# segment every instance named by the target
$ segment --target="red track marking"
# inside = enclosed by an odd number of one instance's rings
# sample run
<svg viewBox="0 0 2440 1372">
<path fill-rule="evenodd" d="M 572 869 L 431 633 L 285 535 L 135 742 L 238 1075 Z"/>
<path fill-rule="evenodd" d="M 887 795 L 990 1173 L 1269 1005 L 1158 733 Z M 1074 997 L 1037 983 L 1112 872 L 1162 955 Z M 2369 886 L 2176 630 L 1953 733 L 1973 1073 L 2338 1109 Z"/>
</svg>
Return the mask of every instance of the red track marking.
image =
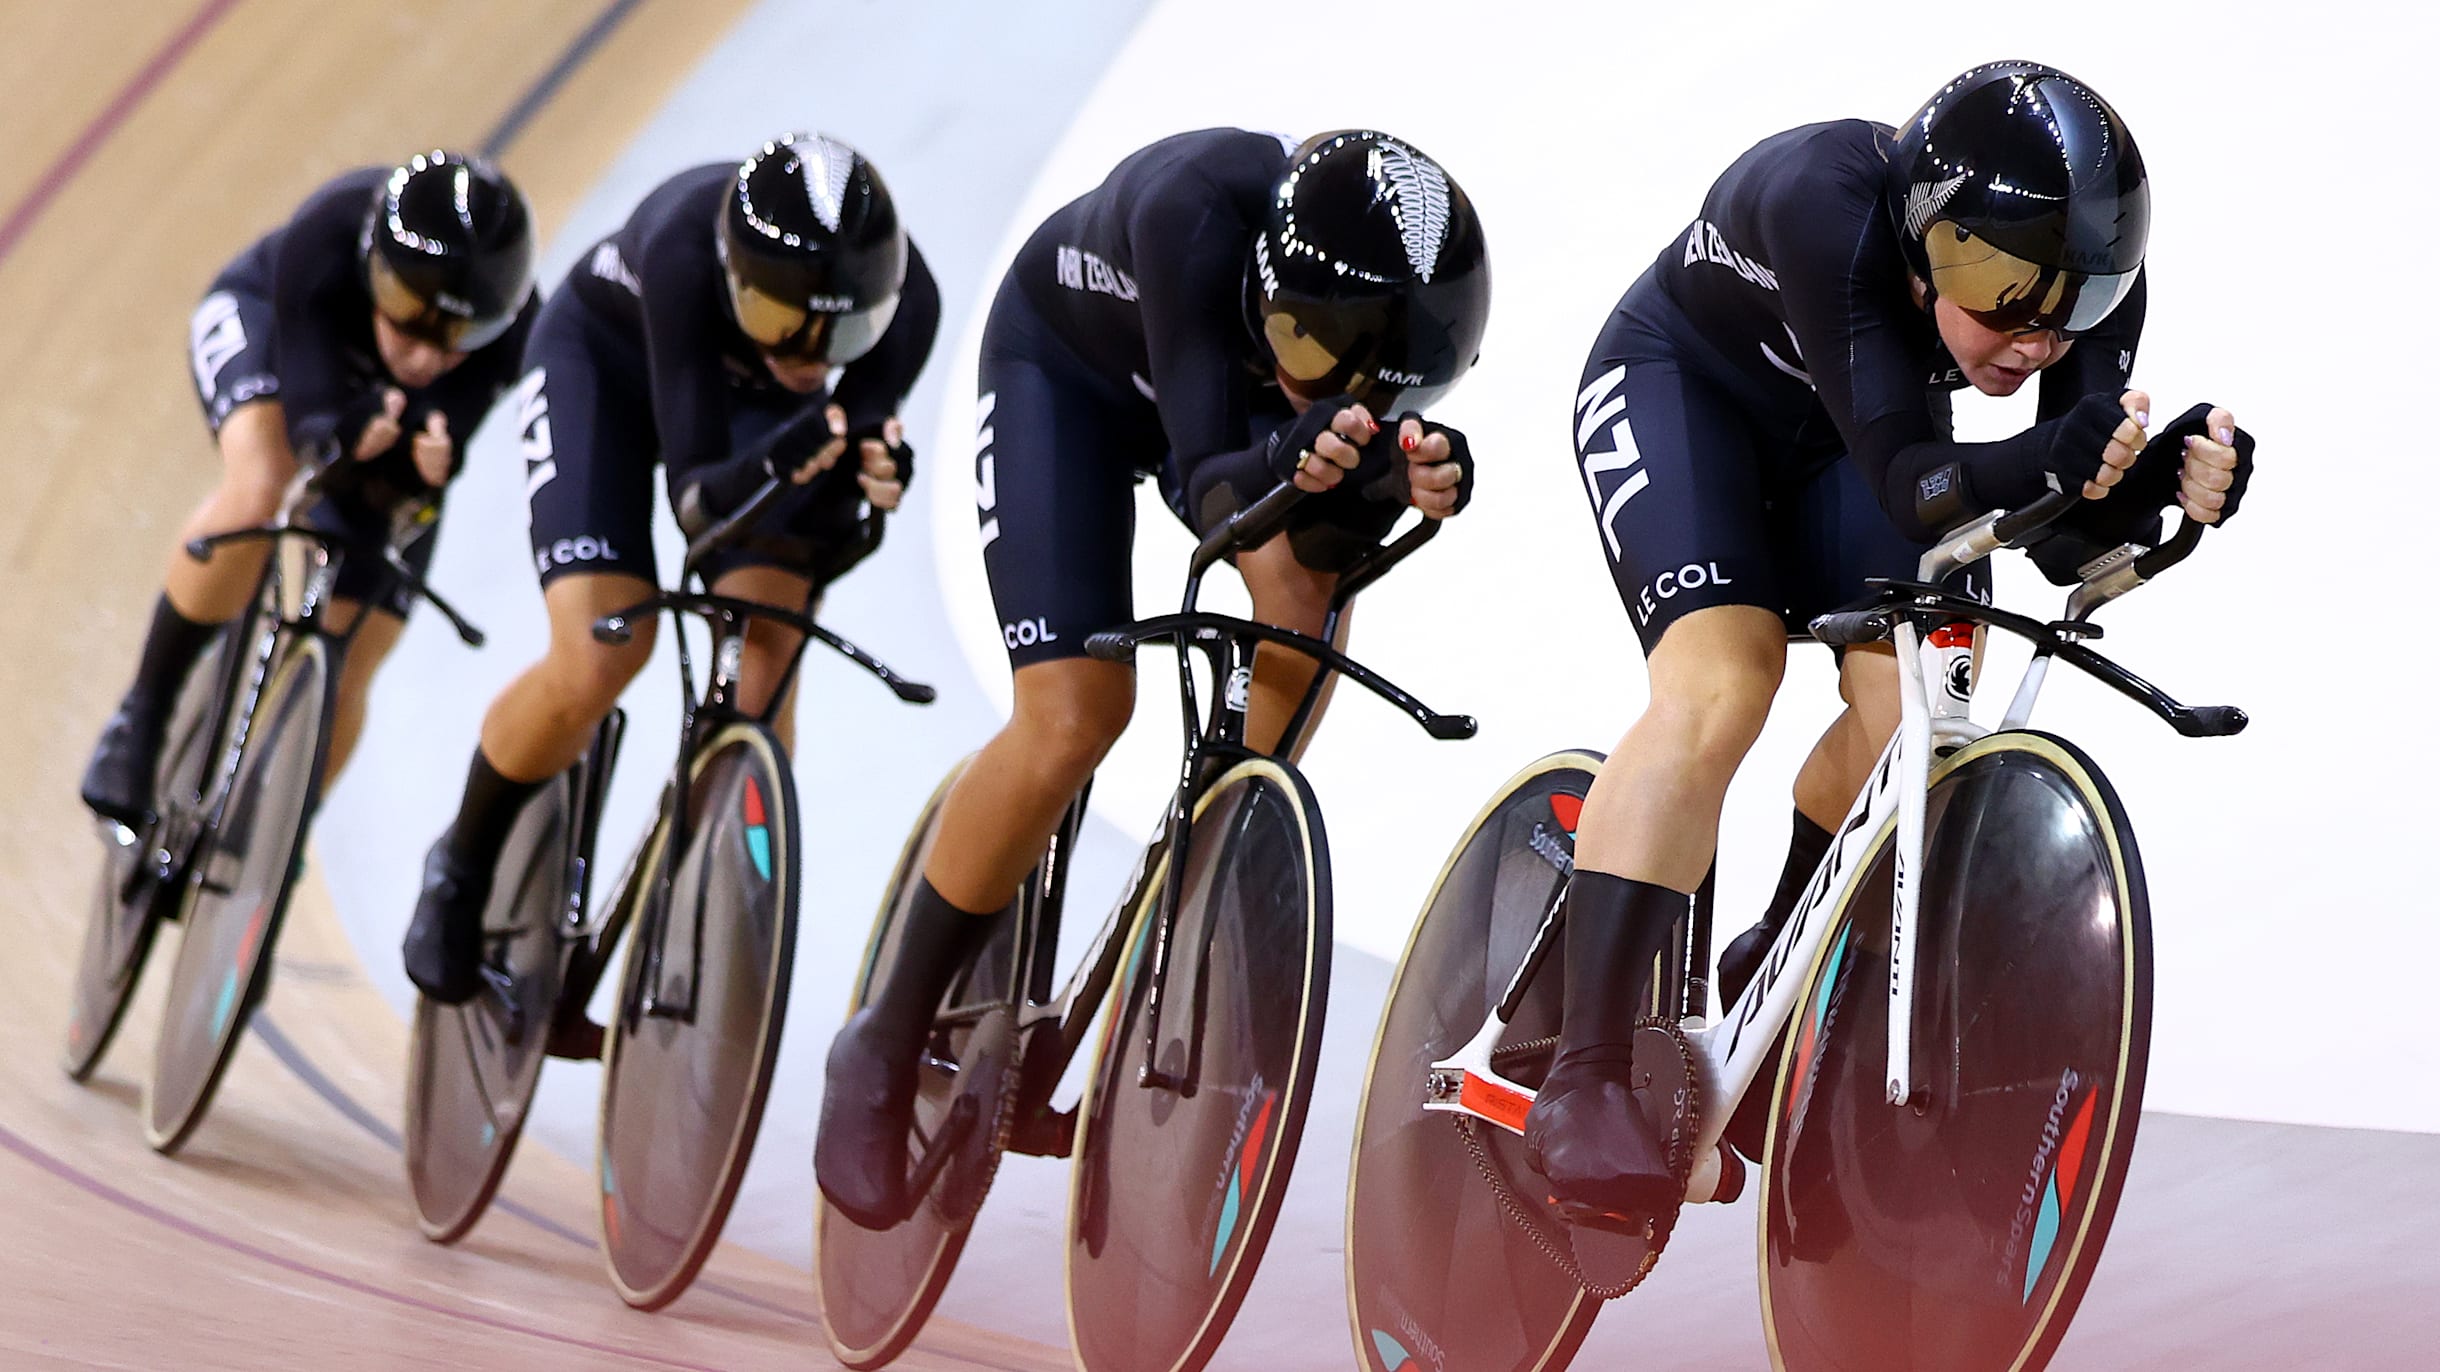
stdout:
<svg viewBox="0 0 2440 1372">
<path fill-rule="evenodd" d="M 0 261 L 4 261 L 41 214 L 134 110 L 200 40 L 236 4 L 238 0 L 207 0 L 195 13 L 116 94 L 50 166 L 0 224 Z"/>
</svg>

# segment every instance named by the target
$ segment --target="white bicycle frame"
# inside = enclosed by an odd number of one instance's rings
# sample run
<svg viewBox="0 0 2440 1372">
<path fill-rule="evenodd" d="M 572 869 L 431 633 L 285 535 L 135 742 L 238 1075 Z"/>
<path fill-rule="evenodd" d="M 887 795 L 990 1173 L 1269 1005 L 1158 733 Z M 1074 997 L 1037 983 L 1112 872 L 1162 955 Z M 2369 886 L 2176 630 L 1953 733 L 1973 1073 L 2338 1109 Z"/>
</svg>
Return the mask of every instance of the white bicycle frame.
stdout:
<svg viewBox="0 0 2440 1372">
<path fill-rule="evenodd" d="M 1715 1025 L 1695 1006 L 1681 1023 L 1694 1049 L 1703 1110 L 1686 1200 L 1711 1200 L 1722 1178 L 1719 1141 L 1739 1101 L 1756 1080 L 1793 1009 L 1803 977 L 1789 972 L 1812 967 L 1829 932 L 1825 913 L 1837 909 L 1862 875 L 1865 856 L 1882 830 L 1895 819 L 1893 903 L 1891 918 L 1886 1100 L 1896 1107 L 1914 1098 L 1912 1059 L 1918 889 L 1931 758 L 1969 744 L 1989 732 L 1968 718 L 1982 626 L 1945 625 L 1925 640 L 1913 623 L 1900 618 L 1893 629 L 1901 668 L 1901 722 L 1754 978 Z M 1426 1110 L 1469 1114 L 1520 1135 L 1535 1093 L 1493 1069 L 1493 1048 L 1507 1026 L 1497 1007 L 1466 1046 L 1432 1066 L 1426 1078 Z M 1957 530 L 1921 558 L 1918 580 L 1933 583 L 2001 548 L 2000 511 Z M 2143 583 L 2131 573 L 2135 544 L 2092 563 L 2068 603 L 2076 618 Z M 2001 727 L 2012 730 L 2027 723 L 2046 676 L 2047 658 L 2037 655 L 2029 664 Z M 1550 938 L 1559 910 L 1555 898 L 1534 943 Z M 1519 965 L 1519 979 L 1540 959 L 1530 956 Z"/>
</svg>

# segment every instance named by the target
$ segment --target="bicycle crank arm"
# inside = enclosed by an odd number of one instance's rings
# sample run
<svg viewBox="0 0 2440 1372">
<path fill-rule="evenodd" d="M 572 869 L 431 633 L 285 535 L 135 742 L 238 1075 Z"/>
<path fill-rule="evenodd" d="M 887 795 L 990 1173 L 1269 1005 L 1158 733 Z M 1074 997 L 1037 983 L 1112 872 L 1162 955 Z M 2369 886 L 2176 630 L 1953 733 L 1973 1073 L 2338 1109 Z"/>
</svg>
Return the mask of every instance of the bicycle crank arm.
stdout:
<svg viewBox="0 0 2440 1372">
<path fill-rule="evenodd" d="M 1506 1025 L 1495 1015 L 1486 1020 L 1474 1039 L 1450 1057 L 1434 1063 L 1426 1073 L 1424 1106 L 1427 1110 L 1471 1115 L 1520 1136 L 1536 1092 L 1498 1074 L 1492 1063 L 1493 1046 Z"/>
<path fill-rule="evenodd" d="M 980 1112 L 971 1096 L 960 1096 L 954 1103 L 941 1131 L 931 1140 L 910 1176 L 905 1194 L 911 1197 L 927 1196 L 941 1173 L 976 1125 Z"/>
</svg>

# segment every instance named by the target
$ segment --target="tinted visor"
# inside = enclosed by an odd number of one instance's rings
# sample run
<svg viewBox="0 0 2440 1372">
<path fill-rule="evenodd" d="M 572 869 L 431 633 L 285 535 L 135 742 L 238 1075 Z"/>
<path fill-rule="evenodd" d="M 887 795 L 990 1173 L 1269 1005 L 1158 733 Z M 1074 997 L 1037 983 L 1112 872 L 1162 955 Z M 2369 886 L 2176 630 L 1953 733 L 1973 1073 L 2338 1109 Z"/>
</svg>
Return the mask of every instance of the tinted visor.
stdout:
<svg viewBox="0 0 2440 1372">
<path fill-rule="evenodd" d="M 1262 334 L 1279 369 L 1299 396 L 1316 400 L 1346 394 L 1378 418 L 1386 418 L 1395 406 L 1417 410 L 1428 408 L 1451 388 L 1455 378 L 1440 380 L 1417 375 L 1392 375 L 1381 363 L 1390 328 L 1386 311 L 1360 310 L 1311 311 L 1304 317 L 1275 306 L 1262 316 Z"/>
<path fill-rule="evenodd" d="M 453 312 L 419 293 L 399 277 L 378 251 L 369 255 L 368 281 L 375 309 L 403 334 L 454 353 L 473 352 L 498 339 L 516 319 L 515 307 L 495 316 L 475 316 Z"/>
<path fill-rule="evenodd" d="M 900 298 L 895 293 L 864 309 L 832 313 L 812 310 L 802 303 L 784 301 L 731 277 L 728 288 L 734 314 L 742 332 L 758 347 L 782 359 L 843 365 L 863 355 L 878 343 L 894 317 Z"/>
<path fill-rule="evenodd" d="M 1932 224 L 1924 236 L 1934 290 L 1988 328 L 2007 334 L 2053 330 L 2070 337 L 2101 324 L 2131 291 L 2138 269 L 2112 274 L 2081 273 L 2034 263 L 2006 252 L 1950 221 Z"/>
</svg>

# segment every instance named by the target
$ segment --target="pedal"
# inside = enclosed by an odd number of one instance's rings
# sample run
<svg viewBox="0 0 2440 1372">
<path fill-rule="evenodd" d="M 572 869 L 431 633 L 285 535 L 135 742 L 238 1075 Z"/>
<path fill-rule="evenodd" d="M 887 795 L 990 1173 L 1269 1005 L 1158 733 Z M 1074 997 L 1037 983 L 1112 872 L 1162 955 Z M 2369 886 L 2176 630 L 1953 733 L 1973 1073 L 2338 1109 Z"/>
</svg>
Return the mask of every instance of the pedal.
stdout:
<svg viewBox="0 0 2440 1372">
<path fill-rule="evenodd" d="M 1656 1235 L 1656 1222 L 1654 1217 L 1602 1210 L 1583 1204 L 1564 1200 L 1554 1194 L 1546 1196 L 1546 1202 L 1558 1215 L 1572 1226 L 1597 1230 L 1648 1243 L 1654 1242 Z"/>
<path fill-rule="evenodd" d="M 1063 1110 L 1045 1110 L 1029 1114 L 1017 1121 L 1012 1128 L 1008 1151 L 1033 1156 L 1065 1159 L 1072 1156 L 1077 1128 L 1077 1113 L 1075 1109 Z"/>
</svg>

